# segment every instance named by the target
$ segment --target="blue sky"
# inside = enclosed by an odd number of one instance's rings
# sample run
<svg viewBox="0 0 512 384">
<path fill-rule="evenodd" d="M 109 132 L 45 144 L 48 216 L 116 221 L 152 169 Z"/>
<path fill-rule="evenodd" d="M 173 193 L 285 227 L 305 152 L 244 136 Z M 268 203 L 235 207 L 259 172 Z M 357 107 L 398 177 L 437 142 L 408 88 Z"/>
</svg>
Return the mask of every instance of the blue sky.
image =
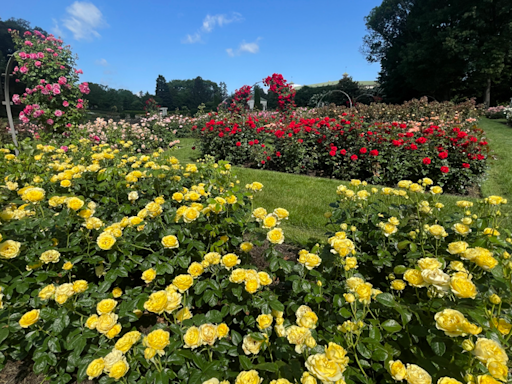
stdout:
<svg viewBox="0 0 512 384">
<path fill-rule="evenodd" d="M 2 6 L 2 19 L 21 18 L 54 34 L 60 35 L 78 56 L 78 67 L 84 71 L 81 80 L 104 84 L 112 87 L 154 93 L 157 75 L 161 74 L 168 80 L 200 77 L 219 83 L 224 80 L 230 92 L 244 85 L 251 85 L 272 73 L 280 73 L 289 81 L 303 85 L 338 80 L 345 71 L 356 80 L 376 80 L 380 64 L 369 64 L 360 52 L 363 37 L 366 33 L 364 18 L 382 0 L 368 0 L 352 1 L 344 0 L 322 1 L 301 0 L 247 1 L 172 1 L 96 0 L 88 1 L 26 0 L 8 2 Z"/>
</svg>

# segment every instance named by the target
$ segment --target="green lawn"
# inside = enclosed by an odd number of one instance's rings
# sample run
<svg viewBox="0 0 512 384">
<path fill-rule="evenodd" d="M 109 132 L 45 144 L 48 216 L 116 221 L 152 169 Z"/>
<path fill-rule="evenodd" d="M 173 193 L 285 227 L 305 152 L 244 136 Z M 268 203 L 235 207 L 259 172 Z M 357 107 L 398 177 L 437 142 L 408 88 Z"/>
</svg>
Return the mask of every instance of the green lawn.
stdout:
<svg viewBox="0 0 512 384">
<path fill-rule="evenodd" d="M 234 167 L 234 172 L 240 180 L 242 185 L 256 181 L 263 183 L 264 187 L 262 192 L 256 194 L 254 201 L 255 206 L 262 206 L 268 210 L 280 207 L 287 209 L 290 213 L 290 218 L 282 225 L 288 242 L 303 245 L 319 242 L 325 242 L 325 225 L 327 221 L 324 217 L 324 213 L 329 210 L 329 204 L 336 200 L 336 187 L 341 184 L 348 184 L 344 181 L 282 173 L 262 170 Z M 491 162 L 491 169 L 481 188 L 482 196 L 499 195 L 509 198 L 510 204 L 501 211 L 511 216 L 504 219 L 502 226 L 512 230 L 512 150 L 512 128 L 505 125 L 501 121 L 482 119 L 480 126 L 487 132 L 489 144 L 494 151 L 496 159 Z M 195 146 L 193 138 L 180 139 L 179 148 L 172 152 L 182 163 L 194 162 L 200 154 L 198 150 L 191 150 Z M 447 212 L 457 210 L 455 204 L 462 196 L 443 195 L 441 200 Z M 476 201 L 474 198 L 463 197 L 464 199 Z"/>
</svg>

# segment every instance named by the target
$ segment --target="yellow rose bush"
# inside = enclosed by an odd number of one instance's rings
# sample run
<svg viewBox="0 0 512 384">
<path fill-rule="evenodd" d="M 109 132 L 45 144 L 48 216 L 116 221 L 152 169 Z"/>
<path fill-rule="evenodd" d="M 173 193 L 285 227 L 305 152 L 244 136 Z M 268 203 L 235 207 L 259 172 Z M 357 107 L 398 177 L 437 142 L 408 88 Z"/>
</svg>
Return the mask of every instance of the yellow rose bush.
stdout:
<svg viewBox="0 0 512 384">
<path fill-rule="evenodd" d="M 427 179 L 401 182 L 397 188 L 371 188 L 357 180 L 331 193 L 339 199 L 331 205 L 325 240 L 285 257 L 281 251 L 287 235 L 281 224 L 290 214 L 285 208 L 254 206 L 252 195 L 266 192 L 260 182 L 241 186 L 228 163 L 206 159 L 194 164 L 181 164 L 169 151 L 138 153 L 127 143 L 99 144 L 83 138 L 68 145 L 66 152 L 55 146 L 24 142 L 25 148 L 17 158 L 0 159 L 2 173 L 0 224 L 0 367 L 10 360 L 29 360 L 37 374 L 43 373 L 52 384 L 89 379 L 103 383 L 307 383 L 392 383 L 399 381 L 415 384 L 509 381 L 512 325 L 511 233 L 500 225 L 499 206 L 508 202 L 495 196 L 472 205 L 461 203 L 456 214 L 446 215 L 438 200 L 443 191 Z"/>
</svg>

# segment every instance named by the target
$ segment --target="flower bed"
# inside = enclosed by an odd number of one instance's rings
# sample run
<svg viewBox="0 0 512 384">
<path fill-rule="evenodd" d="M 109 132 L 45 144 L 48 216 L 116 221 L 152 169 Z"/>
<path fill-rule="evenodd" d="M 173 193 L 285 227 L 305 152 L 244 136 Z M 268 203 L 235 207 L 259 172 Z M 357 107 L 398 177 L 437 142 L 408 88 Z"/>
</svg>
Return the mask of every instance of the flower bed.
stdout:
<svg viewBox="0 0 512 384">
<path fill-rule="evenodd" d="M 160 150 L 149 155 L 136 155 L 130 145 L 119 150 L 82 140 L 64 150 L 25 142 L 19 159 L 4 149 L 0 162 L 5 184 L 1 190 L 0 297 L 0 361 L 32 359 L 34 372 L 43 374 L 53 383 L 96 378 L 102 383 L 254 383 L 382 383 L 406 379 L 409 384 L 447 383 L 507 381 L 512 316 L 510 232 L 500 228 L 500 205 L 508 203 L 496 195 L 476 204 L 460 200 L 457 214 L 446 216 L 438 199 L 443 189 L 424 177 L 419 184 L 401 180 L 397 188 L 372 189 L 359 180 L 338 188 L 338 198 L 328 215 L 331 232 L 327 245 L 301 250 L 296 259 L 282 256 L 277 248 L 285 239 L 280 223 L 288 218 L 287 210 L 277 207 L 252 207 L 251 196 L 264 188 L 257 182 L 240 187 L 226 162 L 180 165 L 175 158 Z M 250 252 L 261 247 L 265 238 L 267 245 L 262 252 L 265 262 L 256 267 Z"/>
<path fill-rule="evenodd" d="M 392 122 L 379 122 L 365 117 L 365 113 L 375 115 L 368 106 L 363 112 L 356 111 L 340 112 L 340 116 L 320 118 L 313 109 L 308 117 L 302 110 L 301 116 L 260 118 L 250 115 L 242 120 L 221 115 L 209 121 L 199 131 L 201 152 L 238 164 L 284 172 L 313 174 L 344 179 L 358 178 L 375 184 L 393 185 L 405 178 L 429 177 L 449 191 L 464 193 L 467 187 L 474 185 L 484 173 L 489 150 L 483 131 L 476 126 L 474 116 L 461 120 L 461 115 L 455 113 L 442 117 L 422 117 L 417 120 L 400 120 Z"/>
</svg>

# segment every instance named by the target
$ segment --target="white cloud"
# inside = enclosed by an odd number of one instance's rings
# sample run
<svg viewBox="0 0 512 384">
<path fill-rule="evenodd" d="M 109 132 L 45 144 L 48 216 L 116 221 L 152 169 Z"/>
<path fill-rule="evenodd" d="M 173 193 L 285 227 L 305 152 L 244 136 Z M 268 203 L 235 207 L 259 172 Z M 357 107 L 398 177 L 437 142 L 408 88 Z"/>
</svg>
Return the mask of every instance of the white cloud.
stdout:
<svg viewBox="0 0 512 384">
<path fill-rule="evenodd" d="M 106 59 L 102 58 L 100 59 L 95 61 L 95 64 L 101 66 L 108 66 L 109 64 Z"/>
<path fill-rule="evenodd" d="M 66 8 L 67 14 L 63 20 L 62 19 L 63 26 L 72 32 L 73 36 L 76 40 L 90 40 L 94 37 L 101 37 L 97 30 L 107 26 L 107 25 L 100 10 L 93 4 L 89 2 L 85 2 L 75 1 L 72 5 Z"/>
<path fill-rule="evenodd" d="M 52 19 L 53 23 L 54 23 L 54 27 L 52 28 L 52 32 L 55 36 L 59 37 L 63 37 L 65 36 L 63 32 L 60 28 L 56 19 Z"/>
<path fill-rule="evenodd" d="M 215 28 L 217 26 L 221 27 L 225 25 L 229 24 L 233 22 L 239 22 L 243 20 L 242 15 L 236 12 L 233 12 L 230 17 L 222 14 L 212 15 L 208 14 L 203 21 L 202 26 L 197 32 L 192 35 L 188 34 L 183 40 L 182 38 L 182 43 L 192 44 L 197 42 L 201 42 L 201 35 L 212 32 Z"/>
<path fill-rule="evenodd" d="M 255 54 L 259 52 L 259 43 L 260 38 L 258 38 L 255 42 L 249 43 L 244 42 L 243 40 L 239 47 L 235 52 L 232 48 L 230 48 L 226 49 L 226 51 L 230 57 L 232 57 L 240 55 L 245 52 Z"/>
</svg>

